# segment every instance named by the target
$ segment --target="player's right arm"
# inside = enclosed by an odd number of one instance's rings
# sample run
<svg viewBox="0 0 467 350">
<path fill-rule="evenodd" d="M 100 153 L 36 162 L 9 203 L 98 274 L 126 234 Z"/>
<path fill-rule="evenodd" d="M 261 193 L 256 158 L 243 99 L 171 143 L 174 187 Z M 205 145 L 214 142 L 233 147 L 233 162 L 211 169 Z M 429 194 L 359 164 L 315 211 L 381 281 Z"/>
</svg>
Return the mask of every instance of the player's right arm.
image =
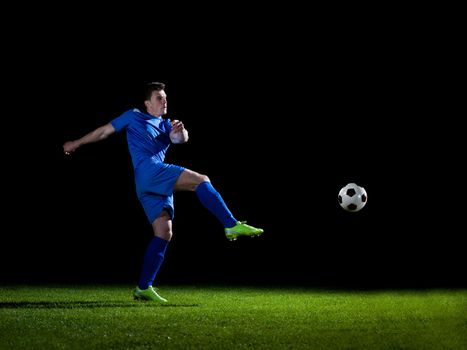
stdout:
<svg viewBox="0 0 467 350">
<path fill-rule="evenodd" d="M 70 141 L 64 143 L 63 148 L 65 154 L 69 155 L 74 152 L 80 147 L 87 144 L 103 140 L 108 137 L 116 131 L 114 127 L 110 122 L 96 129 L 80 138 L 76 140 Z"/>
</svg>

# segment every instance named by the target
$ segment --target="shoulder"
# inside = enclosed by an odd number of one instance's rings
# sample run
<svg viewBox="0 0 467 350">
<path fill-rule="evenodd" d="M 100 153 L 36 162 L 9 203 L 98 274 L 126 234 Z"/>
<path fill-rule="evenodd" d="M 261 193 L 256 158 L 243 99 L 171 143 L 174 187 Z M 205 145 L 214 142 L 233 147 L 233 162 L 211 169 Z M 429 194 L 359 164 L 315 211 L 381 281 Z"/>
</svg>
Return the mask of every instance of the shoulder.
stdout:
<svg viewBox="0 0 467 350">
<path fill-rule="evenodd" d="M 127 116 L 126 117 L 130 116 L 134 116 L 138 111 L 138 109 L 134 108 L 133 109 L 129 109 L 120 114 L 120 115 L 116 118 L 121 117 Z"/>
<path fill-rule="evenodd" d="M 133 121 L 137 118 L 138 114 L 136 113 L 140 112 L 135 108 L 131 109 L 129 109 L 124 112 L 110 122 L 115 129 L 117 131 L 121 130 L 129 125 L 133 123 Z"/>
<path fill-rule="evenodd" d="M 130 109 L 129 109 L 122 114 L 127 115 L 131 115 L 133 116 L 140 115 L 143 113 L 137 108 L 132 108 Z"/>
<path fill-rule="evenodd" d="M 126 118 L 127 119 L 144 119 L 144 120 L 148 119 L 147 115 L 139 110 L 138 108 L 131 108 L 122 113 L 121 116 Z"/>
</svg>

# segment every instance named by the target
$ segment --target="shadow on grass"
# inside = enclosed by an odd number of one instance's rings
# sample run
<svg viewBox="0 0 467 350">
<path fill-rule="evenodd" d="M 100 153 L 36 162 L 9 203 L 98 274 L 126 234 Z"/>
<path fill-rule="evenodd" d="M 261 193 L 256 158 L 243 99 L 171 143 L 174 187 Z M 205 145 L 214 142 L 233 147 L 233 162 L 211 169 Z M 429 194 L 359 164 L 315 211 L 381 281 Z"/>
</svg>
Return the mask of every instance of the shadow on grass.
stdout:
<svg viewBox="0 0 467 350">
<path fill-rule="evenodd" d="M 50 301 L 14 301 L 10 302 L 0 302 L 0 309 L 25 309 L 29 308 L 48 309 L 64 309 L 87 308 L 106 308 L 110 307 L 114 308 L 119 307 L 119 308 L 148 307 L 197 307 L 197 304 L 160 304 L 142 301 L 129 302 L 121 301 L 111 301 L 107 302 L 97 301 L 56 301 L 58 302 Z"/>
</svg>

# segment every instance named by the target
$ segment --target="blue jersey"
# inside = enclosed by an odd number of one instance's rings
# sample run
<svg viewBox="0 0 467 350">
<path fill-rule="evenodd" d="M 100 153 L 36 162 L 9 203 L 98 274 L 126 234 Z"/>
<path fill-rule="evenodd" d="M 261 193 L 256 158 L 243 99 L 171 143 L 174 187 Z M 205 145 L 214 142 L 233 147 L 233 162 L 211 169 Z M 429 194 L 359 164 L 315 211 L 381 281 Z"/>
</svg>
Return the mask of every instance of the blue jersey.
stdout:
<svg viewBox="0 0 467 350">
<path fill-rule="evenodd" d="M 142 112 L 135 108 L 127 111 L 118 117 L 111 121 L 111 123 L 117 132 L 125 128 L 127 133 L 127 141 L 133 164 L 135 169 L 144 161 L 150 158 L 160 162 L 164 162 L 167 150 L 170 145 L 170 139 L 169 134 L 172 129 L 170 119 L 164 119 L 161 117 L 156 117 Z"/>
<path fill-rule="evenodd" d="M 166 153 L 171 143 L 169 135 L 172 129 L 170 119 L 165 119 L 147 114 L 142 112 L 137 109 L 132 109 L 125 112 L 121 115 L 110 122 L 117 132 L 126 129 L 128 146 L 134 168 L 136 189 L 138 197 L 143 206 L 149 221 L 151 223 L 159 216 L 162 210 L 166 210 L 173 218 L 174 214 L 173 199 L 173 190 L 176 181 L 185 168 L 180 166 L 164 163 Z"/>
</svg>

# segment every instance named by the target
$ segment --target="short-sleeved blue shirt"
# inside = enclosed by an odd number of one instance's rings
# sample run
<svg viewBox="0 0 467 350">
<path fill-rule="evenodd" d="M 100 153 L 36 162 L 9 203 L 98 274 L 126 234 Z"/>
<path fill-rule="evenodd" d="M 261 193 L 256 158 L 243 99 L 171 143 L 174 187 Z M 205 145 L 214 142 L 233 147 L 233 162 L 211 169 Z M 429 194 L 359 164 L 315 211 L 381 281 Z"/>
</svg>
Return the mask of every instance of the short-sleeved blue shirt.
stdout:
<svg viewBox="0 0 467 350">
<path fill-rule="evenodd" d="M 142 112 L 137 109 L 132 109 L 125 112 L 118 117 L 112 120 L 111 123 L 117 132 L 126 129 L 127 139 L 129 149 L 134 169 L 137 194 L 151 224 L 160 214 L 163 209 L 166 209 L 172 217 L 174 213 L 173 202 L 173 188 L 178 177 L 185 168 L 175 165 L 164 163 L 166 153 L 171 143 L 169 135 L 172 129 L 170 119 L 165 119 L 161 117 L 156 117 Z"/>
</svg>

